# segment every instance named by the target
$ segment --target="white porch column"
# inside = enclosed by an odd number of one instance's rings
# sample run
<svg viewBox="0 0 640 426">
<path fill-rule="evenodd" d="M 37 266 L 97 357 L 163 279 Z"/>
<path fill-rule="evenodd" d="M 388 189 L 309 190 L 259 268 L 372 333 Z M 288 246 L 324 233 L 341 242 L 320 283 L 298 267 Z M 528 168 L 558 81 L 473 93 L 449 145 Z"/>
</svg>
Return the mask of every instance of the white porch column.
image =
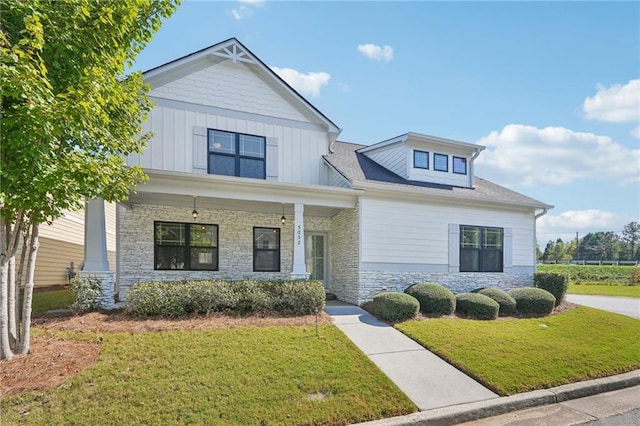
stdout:
<svg viewBox="0 0 640 426">
<path fill-rule="evenodd" d="M 291 279 L 308 279 L 310 274 L 306 272 L 305 251 L 304 216 L 304 205 L 296 203 L 294 207 L 294 238 L 293 261 L 293 269 L 291 273 Z"/>
<path fill-rule="evenodd" d="M 82 268 L 78 274 L 80 278 L 94 279 L 99 280 L 101 284 L 101 294 L 99 297 L 100 306 L 105 309 L 112 309 L 114 302 L 114 273 L 109 270 L 108 254 L 107 249 L 104 200 L 100 198 L 88 200 L 85 206 L 85 214 L 84 257 Z"/>
</svg>

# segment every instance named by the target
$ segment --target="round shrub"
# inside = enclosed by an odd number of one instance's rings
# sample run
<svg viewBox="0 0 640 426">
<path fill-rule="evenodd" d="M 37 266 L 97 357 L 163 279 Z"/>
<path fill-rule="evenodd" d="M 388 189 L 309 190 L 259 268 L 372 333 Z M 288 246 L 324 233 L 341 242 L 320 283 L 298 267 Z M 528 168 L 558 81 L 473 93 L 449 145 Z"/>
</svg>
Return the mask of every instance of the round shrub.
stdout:
<svg viewBox="0 0 640 426">
<path fill-rule="evenodd" d="M 448 289 L 436 283 L 422 283 L 412 285 L 405 290 L 405 293 L 410 295 L 417 299 L 420 305 L 420 309 L 423 313 L 430 314 L 435 314 L 450 315 L 455 311 L 456 303 L 455 295 Z"/>
<path fill-rule="evenodd" d="M 325 289 L 323 284 L 319 281 L 302 281 L 285 281 L 272 283 L 270 290 L 273 294 L 274 310 L 282 315 L 294 316 L 301 315 L 307 315 L 323 311 L 325 304 Z"/>
<path fill-rule="evenodd" d="M 557 306 L 561 304 L 565 297 L 568 287 L 568 279 L 566 275 L 555 273 L 536 273 L 534 276 L 534 286 L 550 292 L 556 299 L 555 305 Z"/>
<path fill-rule="evenodd" d="M 420 306 L 418 300 L 408 294 L 397 292 L 385 292 L 374 296 L 371 306 L 371 310 L 373 314 L 384 321 L 395 322 L 404 321 L 415 317 L 419 310 Z"/>
<path fill-rule="evenodd" d="M 516 311 L 516 303 L 515 299 L 506 292 L 495 288 L 482 288 L 477 293 L 484 295 L 489 297 L 495 301 L 499 304 L 499 316 L 506 316 L 513 315 Z"/>
<path fill-rule="evenodd" d="M 456 295 L 456 313 L 461 315 L 470 317 L 475 319 L 486 320 L 493 320 L 497 318 L 500 305 L 496 301 L 489 297 L 479 293 L 462 293 Z"/>
<path fill-rule="evenodd" d="M 133 315 L 146 316 L 155 316 L 178 317 L 186 315 L 184 299 L 184 289 L 185 287 L 183 282 L 140 282 L 133 285 L 128 293 L 127 302 L 127 312 Z"/>
<path fill-rule="evenodd" d="M 539 316 L 545 316 L 551 313 L 555 305 L 555 297 L 547 291 L 539 288 L 527 287 L 529 288 L 518 288 L 509 291 L 509 294 L 516 300 L 516 308 L 518 312 L 526 315 Z"/>
</svg>

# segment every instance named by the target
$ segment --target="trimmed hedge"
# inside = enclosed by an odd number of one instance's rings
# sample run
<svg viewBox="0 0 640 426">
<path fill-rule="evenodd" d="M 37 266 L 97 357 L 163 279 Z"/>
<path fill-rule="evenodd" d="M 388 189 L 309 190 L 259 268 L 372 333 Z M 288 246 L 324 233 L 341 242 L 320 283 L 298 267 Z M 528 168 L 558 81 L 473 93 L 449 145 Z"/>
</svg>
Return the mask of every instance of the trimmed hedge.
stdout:
<svg viewBox="0 0 640 426">
<path fill-rule="evenodd" d="M 561 304 L 566 295 L 568 287 L 568 279 L 566 275 L 555 273 L 534 273 L 534 286 L 547 291 L 554 295 L 556 300 L 555 305 L 557 306 Z"/>
<path fill-rule="evenodd" d="M 210 280 L 204 281 L 156 282 L 138 282 L 129 290 L 127 302 L 127 312 L 132 315 L 141 316 L 154 316 L 179 317 L 191 314 L 232 313 L 245 315 L 258 313 L 263 314 L 277 313 L 281 315 L 292 316 L 311 314 L 324 309 L 325 297 L 324 285 L 317 281 L 233 281 Z"/>
<path fill-rule="evenodd" d="M 448 289 L 437 283 L 419 283 L 406 288 L 405 293 L 411 295 L 419 301 L 421 312 L 428 314 L 435 314 L 450 315 L 455 311 L 456 305 L 456 299 L 454 294 Z"/>
<path fill-rule="evenodd" d="M 419 311 L 420 305 L 417 299 L 408 294 L 397 292 L 387 292 L 374 295 L 370 308 L 373 314 L 384 321 L 397 322 L 408 320 L 414 318 Z"/>
<path fill-rule="evenodd" d="M 526 287 L 528 288 L 518 288 L 509 291 L 509 295 L 515 299 L 516 303 L 516 308 L 518 312 L 527 315 L 540 316 L 544 316 L 548 315 L 552 312 L 555 305 L 555 298 L 552 294 L 545 290 L 538 288 Z"/>
<path fill-rule="evenodd" d="M 516 303 L 515 299 L 506 292 L 502 290 L 494 288 L 481 288 L 477 293 L 484 295 L 489 297 L 495 301 L 499 304 L 499 316 L 506 316 L 513 315 L 516 311 Z"/>
<path fill-rule="evenodd" d="M 461 293 L 456 295 L 456 313 L 460 315 L 482 320 L 495 320 L 498 316 L 500 306 L 498 302 L 487 296 L 480 293 Z"/>
</svg>

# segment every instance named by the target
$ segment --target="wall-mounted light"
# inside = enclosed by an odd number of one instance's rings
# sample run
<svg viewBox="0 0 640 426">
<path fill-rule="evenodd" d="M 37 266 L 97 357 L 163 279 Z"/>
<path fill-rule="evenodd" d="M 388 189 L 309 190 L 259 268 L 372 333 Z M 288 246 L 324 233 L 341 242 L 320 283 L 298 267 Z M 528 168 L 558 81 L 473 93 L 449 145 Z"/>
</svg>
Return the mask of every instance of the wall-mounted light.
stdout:
<svg viewBox="0 0 640 426">
<path fill-rule="evenodd" d="M 198 211 L 196 209 L 196 196 L 194 196 L 193 199 L 193 207 L 192 216 L 194 220 L 197 219 L 198 213 Z"/>
<path fill-rule="evenodd" d="M 282 215 L 280 219 L 283 226 L 286 224 L 286 218 L 284 214 L 284 202 L 282 205 Z"/>
</svg>

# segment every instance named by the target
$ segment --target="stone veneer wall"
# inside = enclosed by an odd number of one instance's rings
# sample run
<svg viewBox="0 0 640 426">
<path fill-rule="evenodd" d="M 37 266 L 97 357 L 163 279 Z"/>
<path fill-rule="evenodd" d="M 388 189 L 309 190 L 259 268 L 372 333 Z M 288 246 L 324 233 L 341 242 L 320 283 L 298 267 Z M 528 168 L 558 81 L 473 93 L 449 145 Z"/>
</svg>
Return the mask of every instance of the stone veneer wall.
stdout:
<svg viewBox="0 0 640 426">
<path fill-rule="evenodd" d="M 525 273 L 512 274 L 506 273 L 426 273 L 371 271 L 363 271 L 359 273 L 360 283 L 360 291 L 357 303 L 361 304 L 369 300 L 378 293 L 385 291 L 403 291 L 412 284 L 424 282 L 433 282 L 443 285 L 455 293 L 468 292 L 479 287 L 490 287 L 508 290 L 517 287 L 533 286 L 533 273 Z"/>
<path fill-rule="evenodd" d="M 335 294 L 339 300 L 356 304 L 360 302 L 359 293 L 359 223 L 358 206 L 354 209 L 346 209 L 337 214 L 332 218 L 331 225 L 330 250 L 331 267 L 331 292 Z"/>
<path fill-rule="evenodd" d="M 200 209 L 197 220 L 192 220 L 189 207 L 182 208 L 167 206 L 135 204 L 132 208 L 119 207 L 119 268 L 118 287 L 120 300 L 125 300 L 129 287 L 137 282 L 154 280 L 173 281 L 188 279 L 257 279 L 261 280 L 288 279 L 292 268 L 293 232 L 293 217 L 288 217 L 287 223 L 283 226 L 280 221 L 281 214 L 274 214 L 224 210 L 208 210 Z M 213 224 L 218 225 L 219 271 L 178 271 L 154 270 L 154 221 Z M 277 228 L 281 228 L 281 272 L 253 272 L 253 226 Z M 305 217 L 305 231 L 330 231 L 331 218 L 315 217 Z"/>
</svg>

